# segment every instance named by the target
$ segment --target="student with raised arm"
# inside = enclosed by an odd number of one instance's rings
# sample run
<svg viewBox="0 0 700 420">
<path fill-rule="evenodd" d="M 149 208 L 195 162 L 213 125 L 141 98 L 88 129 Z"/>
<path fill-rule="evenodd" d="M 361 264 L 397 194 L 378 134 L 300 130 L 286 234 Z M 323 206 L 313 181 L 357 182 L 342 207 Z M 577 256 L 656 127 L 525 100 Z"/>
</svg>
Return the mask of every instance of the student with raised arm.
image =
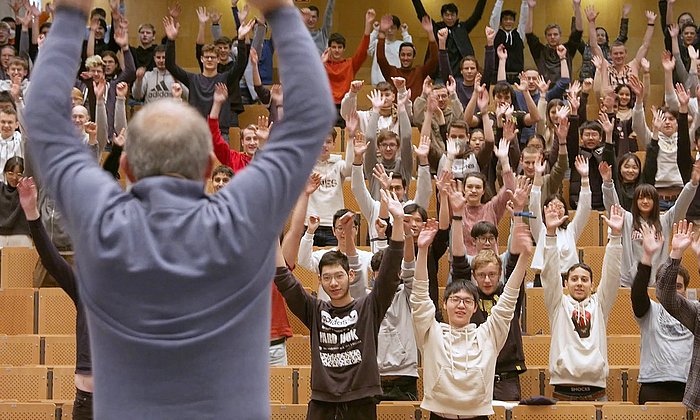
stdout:
<svg viewBox="0 0 700 420">
<path fill-rule="evenodd" d="M 632 306 L 635 318 L 641 329 L 641 350 L 639 380 L 639 403 L 644 405 L 648 401 L 682 401 L 690 367 L 693 345 L 693 334 L 667 312 L 660 303 L 651 300 L 646 290 L 650 282 L 652 260 L 666 242 L 653 226 L 644 224 L 641 229 L 644 252 L 635 276 L 631 291 Z M 679 265 L 677 277 L 674 282 L 677 295 L 687 298 L 686 292 L 690 277 L 688 270 Z M 677 241 L 675 236 L 671 248 Z M 657 275 L 665 273 L 659 271 Z"/>
<path fill-rule="evenodd" d="M 362 215 L 369 221 L 374 221 L 380 216 L 380 202 L 372 197 L 365 183 L 363 165 L 364 157 L 372 140 L 366 141 L 360 132 L 355 134 L 354 145 L 354 158 L 351 176 L 351 188 L 360 208 Z M 429 137 L 422 137 L 419 147 L 413 146 L 418 162 L 418 166 L 415 198 L 413 202 L 424 209 L 428 208 L 432 191 L 431 177 L 428 163 Z M 376 164 L 372 176 L 377 177 L 380 187 L 396 194 L 400 201 L 406 203 L 409 199 L 407 195 L 410 178 L 404 178 L 402 174 L 398 172 L 387 173 L 381 164 Z M 373 222 L 369 222 L 369 233 L 372 251 L 376 253 L 376 228 Z"/>
<path fill-rule="evenodd" d="M 540 74 L 547 80 L 555 82 L 560 78 L 560 67 L 563 62 L 569 67 L 569 74 L 572 74 L 572 61 L 578 49 L 578 46 L 581 42 L 583 26 L 581 11 L 581 0 L 572 0 L 575 18 L 575 24 L 567 42 L 562 44 L 566 47 L 567 53 L 566 58 L 560 58 L 556 50 L 559 45 L 561 45 L 562 29 L 560 25 L 555 23 L 551 23 L 546 26 L 544 32 L 546 39 L 546 45 L 542 43 L 538 37 L 533 34 L 534 10 L 537 4 L 537 0 L 527 0 L 529 10 L 525 30 L 526 40 L 531 53 Z"/>
<path fill-rule="evenodd" d="M 700 237 L 693 238 L 693 224 L 683 220 L 673 226 L 673 236 L 669 258 L 659 271 L 656 295 L 663 308 L 693 334 L 692 356 L 685 360 L 690 360 L 690 367 L 683 397 L 683 405 L 694 411 L 700 410 L 700 367 L 699 363 L 700 347 L 700 324 L 697 319 L 700 312 L 700 304 L 687 298 L 678 292 L 678 277 L 681 260 L 686 250 L 691 244 L 696 257 L 700 257 Z M 679 349 L 674 347 L 671 353 L 677 353 Z M 663 356 L 668 358 L 668 353 Z"/>
<path fill-rule="evenodd" d="M 369 188 L 372 198 L 376 200 L 380 198 L 379 192 L 380 184 L 377 179 L 372 176 L 372 172 L 377 164 L 381 164 L 387 173 L 392 172 L 400 174 L 403 180 L 411 181 L 413 169 L 412 138 L 412 130 L 408 110 L 411 105 L 409 98 L 411 92 L 405 92 L 397 97 L 396 109 L 398 131 L 393 131 L 386 129 L 379 129 L 378 124 L 382 107 L 384 106 L 386 99 L 378 90 L 374 90 L 368 96 L 372 104 L 372 111 L 369 116 L 364 133 L 367 140 L 367 150 L 364 155 L 364 168 L 365 176 L 369 181 Z M 348 141 L 349 146 L 353 142 Z"/>
<path fill-rule="evenodd" d="M 498 28 L 495 35 L 494 46 L 504 45 L 510 58 L 506 64 L 506 69 L 507 81 L 510 83 L 517 83 L 520 74 L 524 69 L 524 52 L 525 46 L 524 41 L 526 37 L 525 30 L 529 13 L 529 9 L 527 0 L 521 0 L 520 13 L 520 17 L 516 27 L 516 19 L 517 13 L 513 10 L 503 10 L 503 0 L 496 0 L 490 17 L 489 26 L 492 28 Z"/>
<path fill-rule="evenodd" d="M 353 265 L 345 254 L 333 250 L 325 254 L 317 264 L 321 287 L 329 297 L 328 301 L 317 298 L 308 293 L 288 269 L 280 251 L 277 255 L 277 269 L 274 282 L 286 300 L 289 309 L 310 329 L 312 360 L 311 400 L 308 405 L 307 420 L 326 420 L 338 416 L 347 420 L 363 420 L 376 418 L 376 404 L 373 398 L 382 394 L 377 363 L 377 342 L 380 326 L 399 286 L 404 231 L 403 226 L 404 210 L 394 194 L 390 199 L 387 192 L 381 191 L 395 222 L 390 243 L 384 254 L 373 290 L 365 296 L 356 299 L 351 295 L 349 289 L 359 267 L 356 260 Z M 352 229 L 354 214 L 348 212 L 339 221 L 340 226 L 348 230 Z"/>
<path fill-rule="evenodd" d="M 600 77 L 607 77 L 608 86 L 613 89 L 622 84 L 628 84 L 630 74 L 639 75 L 641 61 L 645 58 L 653 36 L 655 21 L 657 16 L 654 12 L 646 10 L 645 14 L 647 21 L 647 25 L 642 43 L 635 56 L 631 61 L 627 62 L 627 48 L 624 43 L 616 41 L 610 48 L 611 64 L 607 66 L 608 74 L 601 74 Z M 606 60 L 602 50 L 598 43 L 590 41 L 596 39 L 596 19 L 599 14 L 592 5 L 586 7 L 585 11 L 588 22 L 589 34 L 589 42 L 593 56 L 597 56 Z"/>
<path fill-rule="evenodd" d="M 397 15 L 388 15 L 391 19 L 391 26 L 385 32 L 385 55 L 388 62 L 395 67 L 400 65 L 399 53 L 400 47 L 404 42 L 411 43 L 413 40 L 408 31 L 408 26 L 405 22 L 403 25 Z M 378 64 L 376 53 L 380 23 L 376 21 L 373 26 L 373 30 L 370 36 L 370 43 L 368 49 L 368 54 L 372 57 L 371 78 L 371 82 L 374 86 L 381 82 L 386 81 Z M 400 39 L 396 35 L 401 35 Z M 381 19 L 385 19 L 383 15 Z"/>
<path fill-rule="evenodd" d="M 352 113 L 356 112 L 360 119 L 360 127 L 365 136 L 367 135 L 367 128 L 370 116 L 374 113 L 378 112 L 379 116 L 378 125 L 379 130 L 387 129 L 395 133 L 399 134 L 398 105 L 398 99 L 408 94 L 406 110 L 411 121 L 413 120 L 413 106 L 410 98 L 411 93 L 407 91 L 405 78 L 400 77 L 394 77 L 389 81 L 383 81 L 376 84 L 374 89 L 380 91 L 383 101 L 378 110 L 373 107 L 367 110 L 357 110 L 357 96 L 361 89 L 364 83 L 362 80 L 355 80 L 350 84 L 350 89 L 345 95 L 341 103 L 340 113 L 343 118 L 347 120 Z"/>
<path fill-rule="evenodd" d="M 180 24 L 169 17 L 164 17 L 163 23 L 168 40 L 166 44 L 166 59 L 165 66 L 172 76 L 189 89 L 188 102 L 204 116 L 208 115 L 212 106 L 216 83 L 225 83 L 228 89 L 237 94 L 236 100 L 241 108 L 239 86 L 240 79 L 243 75 L 248 58 L 248 52 L 244 39 L 253 26 L 244 24 L 238 32 L 238 54 L 236 62 L 232 67 L 223 72 L 219 72 L 219 57 L 214 44 L 203 45 L 201 49 L 201 73 L 194 73 L 188 72 L 177 65 L 175 42 L 180 30 Z M 238 117 L 233 113 L 231 104 L 228 103 L 220 108 L 219 121 L 221 131 L 226 138 L 229 128 L 238 125 Z"/>
<path fill-rule="evenodd" d="M 508 160 L 509 142 L 508 137 L 514 136 L 514 126 L 511 120 L 505 125 L 510 128 L 504 129 L 504 138 L 500 140 L 498 148 L 493 151 L 502 169 L 503 185 L 494 197 L 490 197 L 486 189 L 486 177 L 480 172 L 473 172 L 466 175 L 464 182 L 464 189 L 467 200 L 462 217 L 464 240 L 467 247 L 467 252 L 470 256 L 475 254 L 475 240 L 470 235 L 472 226 L 480 221 L 487 221 L 497 226 L 506 211 L 505 205 L 508 199 L 507 190 L 514 191 L 516 186 L 515 177 Z"/>
<path fill-rule="evenodd" d="M 436 221 L 429 221 L 423 229 L 418 240 L 418 252 L 413 292 L 410 299 L 416 339 L 424 364 L 423 368 L 424 394 L 421 407 L 431 412 L 431 419 L 467 418 L 485 420 L 493 413 L 492 400 L 497 356 L 506 342 L 517 301 L 520 287 L 526 271 L 528 258 L 532 251 L 530 233 L 525 224 L 517 224 L 514 228 L 513 249 L 520 257 L 514 271 L 509 278 L 497 303 L 484 323 L 478 326 L 472 323 L 472 318 L 478 309 L 479 291 L 471 281 L 454 281 L 446 287 L 442 304 L 450 323 L 440 323 L 435 318 L 436 307 L 429 297 L 427 265 L 428 249 L 437 230 Z"/>
<path fill-rule="evenodd" d="M 302 18 L 318 50 L 319 55 L 325 51 L 328 46 L 328 39 L 333 22 L 333 13 L 336 0 L 328 0 L 325 9 L 321 28 L 316 29 L 320 15 L 319 10 L 315 5 L 301 9 Z"/>
<path fill-rule="evenodd" d="M 562 290 L 562 277 L 560 271 L 559 249 L 556 230 L 567 217 L 561 215 L 555 206 L 551 204 L 545 207 L 546 232 L 543 267 L 541 279 L 544 290 L 544 300 L 552 333 L 549 357 L 550 384 L 554 386 L 554 397 L 560 400 L 606 401 L 605 391 L 608 369 L 606 325 L 619 288 L 620 262 L 622 252 L 621 237 L 624 220 L 622 207 L 616 206 L 611 210 L 610 218 L 603 216 L 605 223 L 611 230 L 603 262 L 602 274 L 597 290 L 593 293 L 593 272 L 587 264 L 579 263 L 569 267 L 565 277 L 565 287 L 569 290 L 567 295 Z"/>
<path fill-rule="evenodd" d="M 127 193 L 81 149 L 67 107 L 79 62 L 84 23 L 92 5 L 92 0 L 57 0 L 55 20 L 34 70 L 25 110 L 28 144 L 35 167 L 62 210 L 76 252 L 78 286 L 90 329 L 93 360 L 95 418 L 108 420 L 126 418 L 172 419 L 177 418 L 226 418 L 236 411 L 251 419 L 270 418 L 268 369 L 270 286 L 274 270 L 274 248 L 287 216 L 304 185 L 335 117 L 328 84 L 308 84 L 306 80 L 324 80 L 324 71 L 292 0 L 250 0 L 250 4 L 261 8 L 273 30 L 286 32 L 279 42 L 280 75 L 285 84 L 288 118 L 276 125 L 263 153 L 216 194 L 207 195 L 203 188 L 213 165 L 211 134 L 201 114 L 187 104 L 166 99 L 146 106 L 130 121 L 122 167 L 134 185 Z"/>
<path fill-rule="evenodd" d="M 512 239 L 517 230 L 511 232 L 510 245 L 514 250 L 508 250 L 500 257 L 496 250 L 485 247 L 474 256 L 465 256 L 466 249 L 463 240 L 461 224 L 457 223 L 452 226 L 452 248 L 453 252 L 452 273 L 452 281 L 462 281 L 472 279 L 478 287 L 479 295 L 477 302 L 477 309 L 471 320 L 478 326 L 483 324 L 492 313 L 493 309 L 504 292 L 504 286 L 515 268 L 519 258 L 518 252 Z M 521 389 L 519 377 L 526 369 L 521 333 L 520 312 L 525 296 L 524 285 L 521 285 L 513 317 L 507 339 L 497 358 L 494 380 L 493 399 L 504 401 L 519 401 L 521 397 Z M 522 211 L 530 190 L 529 179 L 520 178 L 518 187 L 507 205 L 511 214 Z M 459 185 L 451 185 L 449 189 L 450 193 L 450 203 L 453 214 L 459 214 L 465 204 L 465 199 Z M 515 223 L 522 223 L 521 218 L 514 218 Z"/>
<path fill-rule="evenodd" d="M 558 193 L 550 195 L 542 201 L 541 193 L 544 165 L 538 164 L 533 186 L 530 196 L 530 203 L 529 210 L 536 216 L 530 225 L 537 248 L 536 248 L 532 263 L 532 268 L 542 270 L 545 263 L 545 247 L 546 237 L 549 233 L 547 221 L 543 221 L 543 207 L 554 209 L 558 217 L 555 223 L 559 223 L 554 231 L 559 252 L 559 270 L 560 274 L 566 274 L 570 268 L 579 262 L 577 243 L 587 224 L 591 210 L 591 191 L 588 178 L 589 168 L 588 160 L 580 155 L 576 157 L 575 166 L 576 170 L 580 175 L 582 184 L 577 211 L 572 221 L 568 223 L 568 212 L 565 201 Z"/>
<path fill-rule="evenodd" d="M 657 189 L 648 184 L 640 184 L 635 188 L 631 211 L 625 211 L 624 216 L 625 221 L 623 229 L 623 252 L 620 276 L 622 285 L 629 288 L 636 273 L 636 265 L 643 255 L 641 228 L 644 225 L 653 225 L 663 238 L 670 238 L 673 224 L 684 218 L 687 211 L 696 193 L 700 179 L 700 161 L 696 161 L 693 167 L 690 181 L 684 186 L 674 205 L 661 215 L 660 210 L 660 197 Z M 603 185 L 603 198 L 607 209 L 620 203 L 611 177 L 611 172 L 606 170 L 602 173 L 606 180 Z M 664 252 L 657 252 L 652 261 L 651 286 L 655 283 L 657 270 L 665 261 L 668 255 Z"/>
<path fill-rule="evenodd" d="M 221 125 L 219 121 L 219 116 L 221 112 L 221 108 L 225 106 L 228 96 L 228 90 L 226 84 L 222 83 L 217 83 L 215 87 L 215 92 L 213 98 L 213 103 L 207 119 L 210 131 L 212 135 L 213 150 L 218 160 L 223 164 L 231 168 L 235 173 L 246 167 L 252 160 L 256 153 L 261 142 L 264 143 L 267 139 L 269 135 L 269 128 L 266 122 L 257 126 L 249 126 L 241 130 L 241 139 L 244 151 L 242 152 L 232 149 L 222 135 L 220 129 Z M 265 121 L 264 117 L 258 120 Z"/>
<path fill-rule="evenodd" d="M 411 91 L 411 100 L 414 100 L 422 94 L 423 80 L 438 69 L 438 47 L 433 30 L 432 22 L 429 16 L 424 16 L 421 21 L 421 25 L 428 36 L 429 59 L 422 65 L 414 66 L 416 55 L 415 45 L 408 43 L 402 43 L 399 49 L 399 57 L 401 64 L 400 68 L 393 66 L 387 61 L 384 50 L 385 45 L 386 31 L 390 28 L 391 22 L 390 15 L 385 15 L 380 22 L 377 49 L 377 60 L 383 75 L 386 80 L 396 77 L 401 77 L 405 79 L 407 88 Z"/>
</svg>

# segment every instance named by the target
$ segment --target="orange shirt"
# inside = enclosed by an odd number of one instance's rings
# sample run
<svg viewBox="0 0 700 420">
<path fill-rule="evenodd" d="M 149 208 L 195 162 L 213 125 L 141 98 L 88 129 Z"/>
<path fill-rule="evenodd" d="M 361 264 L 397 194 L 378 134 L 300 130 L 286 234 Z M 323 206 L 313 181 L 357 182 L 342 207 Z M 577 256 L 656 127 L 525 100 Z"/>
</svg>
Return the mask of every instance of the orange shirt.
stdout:
<svg viewBox="0 0 700 420">
<path fill-rule="evenodd" d="M 329 79 L 333 97 L 335 104 L 340 104 L 345 94 L 348 91 L 356 73 L 362 65 L 366 58 L 370 40 L 369 35 L 364 35 L 353 57 L 339 61 L 334 61 L 328 60 L 324 65 Z"/>
</svg>

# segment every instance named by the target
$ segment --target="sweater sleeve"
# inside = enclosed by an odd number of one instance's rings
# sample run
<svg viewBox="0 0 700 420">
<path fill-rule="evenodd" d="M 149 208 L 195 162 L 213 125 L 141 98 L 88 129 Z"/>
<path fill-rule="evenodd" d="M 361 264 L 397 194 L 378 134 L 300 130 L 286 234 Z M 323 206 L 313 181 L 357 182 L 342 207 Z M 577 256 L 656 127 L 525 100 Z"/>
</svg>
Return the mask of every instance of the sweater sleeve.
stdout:
<svg viewBox="0 0 700 420">
<path fill-rule="evenodd" d="M 373 215 L 373 211 L 376 201 L 371 196 L 364 180 L 362 166 L 357 165 L 353 165 L 351 173 L 351 190 L 355 197 L 362 214 L 368 222 L 370 226 L 374 224 L 374 220 L 371 219 Z"/>
<path fill-rule="evenodd" d="M 218 160 L 224 165 L 232 168 L 232 160 L 231 155 L 232 151 L 223 138 L 220 131 L 219 122 L 218 118 L 207 117 L 208 125 L 211 133 L 214 152 Z"/>
<path fill-rule="evenodd" d="M 237 86 L 244 74 L 248 61 L 248 55 L 249 51 L 248 47 L 244 41 L 239 41 L 237 45 L 237 56 L 234 64 L 232 68 L 227 71 L 226 83 L 230 91 L 232 88 L 232 86 Z"/>
<path fill-rule="evenodd" d="M 415 203 L 427 210 L 428 209 L 431 196 L 432 192 L 432 185 L 429 165 L 419 165 L 418 170 L 417 182 L 415 200 L 414 198 Z"/>
<path fill-rule="evenodd" d="M 682 324 L 692 332 L 696 331 L 696 327 L 699 303 L 690 301 L 676 292 L 676 281 L 681 260 L 668 258 L 659 270 L 658 280 L 656 284 L 656 295 L 659 301 L 668 312 Z"/>
<path fill-rule="evenodd" d="M 413 165 L 412 134 L 411 122 L 408 114 L 405 109 L 404 111 L 398 113 L 398 126 L 400 138 L 400 156 L 401 160 L 399 169 L 402 176 L 407 182 L 412 178 Z M 410 106 L 408 103 L 406 107 Z"/>
<path fill-rule="evenodd" d="M 31 221 L 27 221 L 33 241 L 42 264 L 50 275 L 54 277 L 60 286 L 77 305 L 78 301 L 78 293 L 75 276 L 72 268 L 60 254 L 46 232 L 41 219 Z"/>
<path fill-rule="evenodd" d="M 383 75 L 386 80 L 391 80 L 391 77 L 395 76 L 396 70 L 388 61 L 386 57 L 385 50 L 385 38 L 379 38 L 376 52 L 377 62 Z M 417 93 L 413 92 L 413 96 Z"/>
<path fill-rule="evenodd" d="M 631 298 L 633 311 L 636 318 L 641 318 L 646 315 L 650 307 L 650 300 L 647 291 L 647 289 L 651 275 L 651 267 L 640 262 L 638 262 L 637 271 L 632 284 L 631 291 Z"/>
<path fill-rule="evenodd" d="M 427 338 L 427 334 L 431 327 L 440 328 L 435 319 L 435 306 L 429 295 L 429 282 L 428 278 L 414 278 L 413 289 L 410 298 L 410 303 L 416 341 L 419 350 L 423 348 Z"/>
<path fill-rule="evenodd" d="M 494 342 L 495 348 L 499 351 L 504 345 L 510 330 L 510 323 L 513 317 L 516 305 L 518 300 L 520 289 L 515 289 L 506 285 L 497 303 L 491 310 L 491 315 L 487 317 L 484 327 L 488 328 L 490 336 Z"/>
<path fill-rule="evenodd" d="M 364 35 L 361 40 L 361 41 L 356 50 L 352 58 L 352 63 L 353 73 L 356 73 L 361 67 L 363 63 L 367 57 L 367 53 L 370 39 L 369 35 Z"/>
<path fill-rule="evenodd" d="M 399 276 L 400 272 L 403 252 L 403 242 L 396 242 L 390 239 L 389 247 L 385 249 L 376 279 L 376 282 L 371 294 L 376 301 L 379 307 L 378 313 L 380 316 L 377 323 L 378 326 L 385 314 L 391 304 L 400 280 Z"/>
<path fill-rule="evenodd" d="M 283 296 L 287 305 L 292 313 L 298 318 L 312 331 L 313 313 L 316 306 L 317 300 L 307 292 L 299 281 L 287 267 L 278 267 L 275 274 L 274 280 L 275 284 L 279 291 Z"/>
<path fill-rule="evenodd" d="M 542 232 L 545 227 L 542 212 L 541 187 L 539 186 L 533 185 L 530 193 L 529 204 L 528 208 L 535 218 L 530 222 L 530 227 L 533 238 L 536 244 L 537 244 L 540 239 Z"/>
<path fill-rule="evenodd" d="M 688 113 L 678 113 L 678 139 L 677 160 L 678 168 L 681 174 L 684 184 L 690 181 L 694 161 L 691 152 L 691 146 L 688 122 Z"/>
<path fill-rule="evenodd" d="M 452 267 L 452 277 L 453 281 L 456 279 L 464 280 L 462 279 L 471 280 L 471 268 L 468 260 L 466 256 L 462 255 L 463 256 L 453 256 L 451 265 Z"/>
<path fill-rule="evenodd" d="M 596 293 L 599 297 L 601 306 L 606 320 L 615 302 L 620 286 L 620 271 L 622 251 L 621 236 L 610 236 L 605 252 L 603 260 L 602 276 Z"/>
<path fill-rule="evenodd" d="M 577 210 L 572 222 L 571 225 L 567 226 L 567 229 L 573 229 L 572 232 L 576 242 L 584 230 L 591 213 L 591 201 L 592 195 L 590 185 L 586 186 L 582 186 L 579 195 L 579 200 Z"/>
<path fill-rule="evenodd" d="M 632 120 L 632 127 L 634 132 L 636 133 L 639 145 L 645 147 L 649 142 L 652 136 L 652 134 L 648 127 L 646 123 L 644 111 L 644 107 L 641 101 L 637 101 L 633 109 Z"/>
<path fill-rule="evenodd" d="M 297 264 L 302 267 L 319 275 L 318 268 L 318 264 L 319 260 L 315 256 L 313 250 L 313 243 L 314 235 L 307 231 L 301 238 L 299 247 L 298 252 Z"/>
<path fill-rule="evenodd" d="M 175 79 L 189 88 L 191 88 L 189 74 L 183 68 L 179 67 L 176 63 L 176 55 L 175 41 L 168 40 L 166 43 L 166 59 L 165 64 L 168 71 Z"/>
<path fill-rule="evenodd" d="M 559 251 L 557 245 L 557 237 L 546 236 L 545 240 L 544 257 L 544 262 L 541 274 L 541 279 L 544 292 L 544 302 L 548 312 L 550 324 L 563 297 L 561 282 Z"/>
<path fill-rule="evenodd" d="M 620 205 L 618 195 L 617 195 L 615 186 L 613 182 L 603 182 L 602 185 L 603 200 L 605 209 L 608 213 L 610 213 L 612 206 L 616 204 Z"/>
</svg>

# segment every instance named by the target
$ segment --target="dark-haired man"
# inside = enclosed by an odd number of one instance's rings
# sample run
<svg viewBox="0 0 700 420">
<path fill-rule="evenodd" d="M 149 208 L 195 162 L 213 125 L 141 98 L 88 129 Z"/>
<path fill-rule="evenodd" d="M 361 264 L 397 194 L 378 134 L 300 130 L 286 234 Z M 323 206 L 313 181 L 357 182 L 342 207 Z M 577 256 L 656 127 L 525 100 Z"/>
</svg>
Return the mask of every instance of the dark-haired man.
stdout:
<svg viewBox="0 0 700 420">
<path fill-rule="evenodd" d="M 443 20 L 439 22 L 432 20 L 434 37 L 440 29 L 445 28 L 449 29 L 449 35 L 447 41 L 447 49 L 451 70 L 451 74 L 460 74 L 460 61 L 466 56 L 475 56 L 474 49 L 469 38 L 469 34 L 476 26 L 481 19 L 486 5 L 486 0 L 477 0 L 473 13 L 466 21 L 462 22 L 459 19 L 457 4 L 452 3 L 442 4 L 440 12 Z M 421 0 L 411 0 L 416 11 L 418 19 L 422 21 L 428 15 L 423 5 Z M 433 51 L 429 50 L 427 54 L 429 59 L 433 58 Z"/>
<path fill-rule="evenodd" d="M 395 197 L 389 198 L 387 192 L 383 192 L 388 203 L 389 210 L 395 221 L 389 246 L 385 251 L 374 288 L 368 295 L 356 299 L 350 293 L 350 286 L 355 280 L 355 270 L 360 268 L 356 259 L 353 264 L 346 255 L 338 251 L 329 251 L 319 260 L 318 269 L 321 288 L 328 297 L 328 301 L 316 298 L 308 293 L 288 269 L 281 252 L 278 251 L 275 284 L 284 297 L 290 309 L 310 330 L 312 358 L 311 400 L 308 405 L 307 420 L 321 420 L 340 418 L 347 420 L 362 420 L 376 418 L 376 404 L 373 398 L 382 394 L 377 363 L 377 340 L 380 325 L 393 299 L 399 283 L 399 275 L 403 250 L 403 208 Z M 353 229 L 354 215 L 349 212 L 337 220 L 338 227 L 348 231 Z"/>
<path fill-rule="evenodd" d="M 319 51 L 319 55 L 324 52 L 328 45 L 328 40 L 332 24 L 333 24 L 333 14 L 335 2 L 337 0 L 328 0 L 324 14 L 323 26 L 320 29 L 316 29 L 320 14 L 320 10 L 314 5 L 301 9 L 302 17 L 305 24 L 308 29 L 315 44 Z"/>
</svg>

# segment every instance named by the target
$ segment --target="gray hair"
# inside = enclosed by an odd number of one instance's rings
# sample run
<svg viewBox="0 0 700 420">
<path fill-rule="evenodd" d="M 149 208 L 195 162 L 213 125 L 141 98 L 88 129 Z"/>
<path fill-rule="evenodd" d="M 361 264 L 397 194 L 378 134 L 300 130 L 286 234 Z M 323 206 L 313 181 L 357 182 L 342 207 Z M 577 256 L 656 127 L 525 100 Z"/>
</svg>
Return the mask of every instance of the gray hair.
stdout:
<svg viewBox="0 0 700 420">
<path fill-rule="evenodd" d="M 136 180 L 152 176 L 171 175 L 179 175 L 190 180 L 203 180 L 213 148 L 210 131 L 206 122 L 196 110 L 187 104 L 170 99 L 164 99 L 147 105 L 136 114 L 128 126 L 125 150 L 131 171 Z"/>
</svg>

